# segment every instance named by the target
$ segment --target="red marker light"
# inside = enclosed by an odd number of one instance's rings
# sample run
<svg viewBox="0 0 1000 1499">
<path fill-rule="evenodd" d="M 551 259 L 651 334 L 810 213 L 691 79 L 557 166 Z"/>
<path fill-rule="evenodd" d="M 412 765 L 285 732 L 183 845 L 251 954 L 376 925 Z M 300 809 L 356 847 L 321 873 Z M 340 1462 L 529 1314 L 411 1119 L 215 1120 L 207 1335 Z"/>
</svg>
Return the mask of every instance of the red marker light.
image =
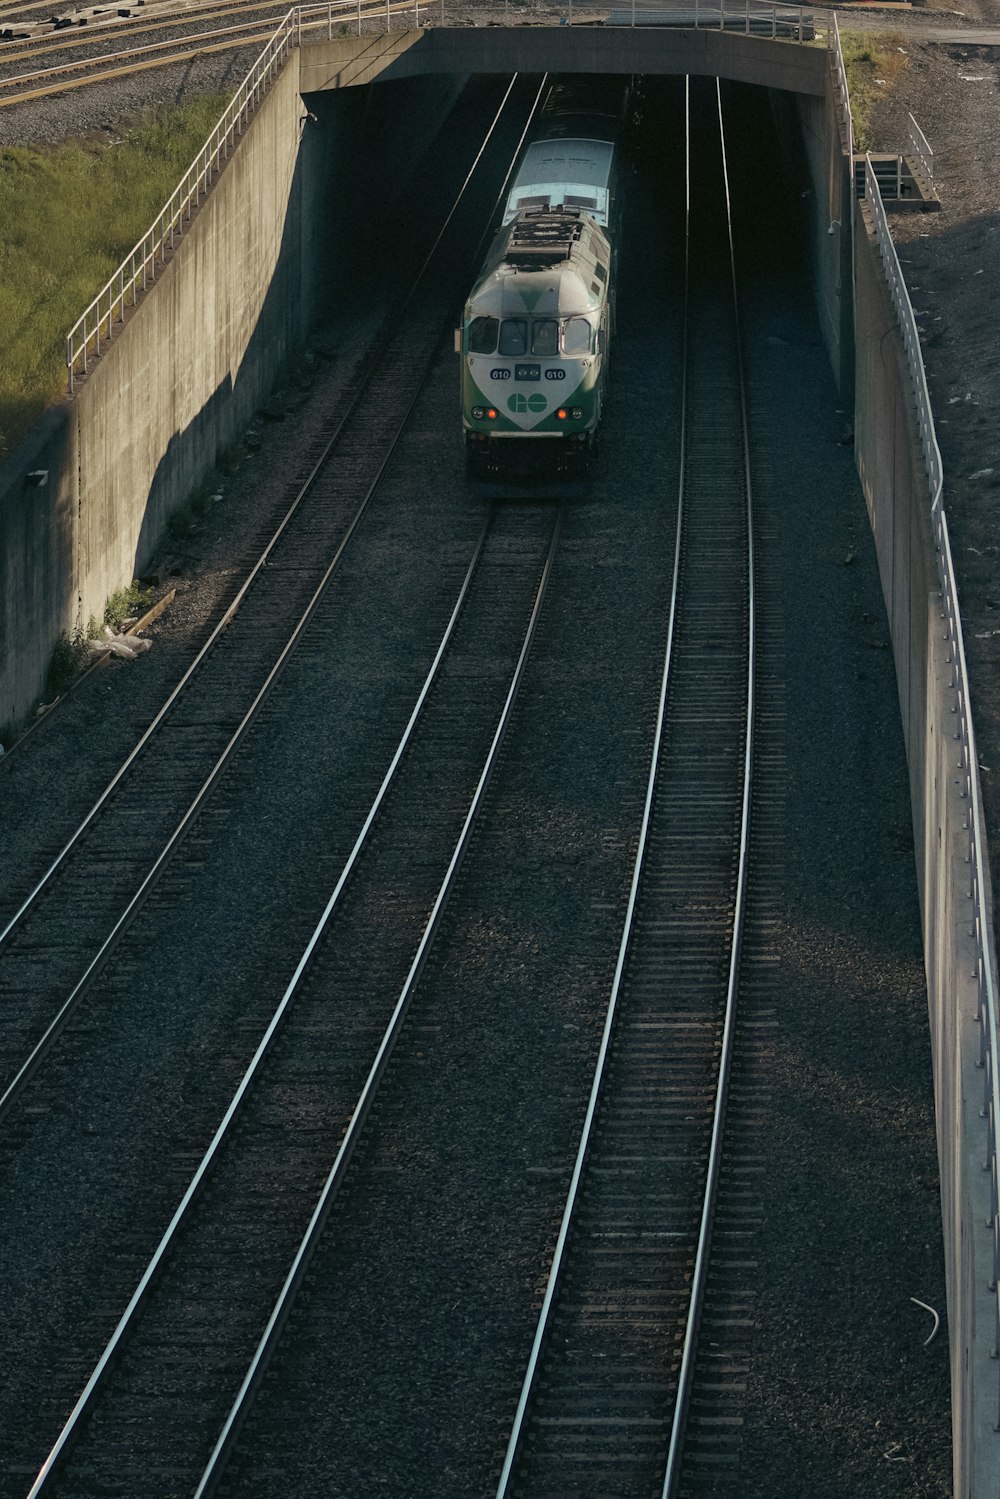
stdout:
<svg viewBox="0 0 1000 1499">
<path fill-rule="evenodd" d="M 489 408 L 486 414 L 488 419 L 492 420 L 496 419 L 498 413 L 495 408 Z"/>
<path fill-rule="evenodd" d="M 567 417 L 567 411 L 564 407 L 557 410 L 557 418 L 560 420 L 565 420 Z"/>
</svg>

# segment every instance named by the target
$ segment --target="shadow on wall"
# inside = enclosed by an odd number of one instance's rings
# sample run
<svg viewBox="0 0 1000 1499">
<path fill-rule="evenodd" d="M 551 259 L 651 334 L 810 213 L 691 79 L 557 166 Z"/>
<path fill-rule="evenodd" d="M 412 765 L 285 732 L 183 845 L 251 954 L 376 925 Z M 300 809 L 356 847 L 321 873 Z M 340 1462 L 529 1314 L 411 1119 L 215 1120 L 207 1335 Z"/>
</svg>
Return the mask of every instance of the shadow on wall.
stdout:
<svg viewBox="0 0 1000 1499">
<path fill-rule="evenodd" d="M 454 80 L 418 78 L 311 95 L 302 100 L 302 141 L 275 271 L 251 337 L 235 374 L 229 372 L 185 429 L 172 435 L 152 478 L 132 562 L 134 577 L 148 567 L 171 522 L 228 447 L 238 442 L 274 387 L 294 372 L 310 336 L 318 333 L 347 308 L 353 312 L 369 298 L 392 301 L 410 284 L 415 256 L 424 252 L 424 225 L 415 226 L 400 207 L 412 193 L 416 166 L 433 148 L 422 131 L 413 130 L 413 120 L 433 121 L 460 90 Z"/>
<path fill-rule="evenodd" d="M 225 450 L 238 441 L 284 371 L 349 288 L 361 282 L 366 255 L 392 232 L 391 208 L 401 177 L 414 167 L 460 89 L 460 79 L 424 78 L 299 98 L 292 75 L 280 80 L 154 287 L 75 396 L 47 413 L 0 469 L 0 742 L 7 741 L 40 696 L 58 637 L 85 630 L 90 616 L 101 619 L 106 598 L 147 569 L 174 515 L 183 509 Z M 266 286 L 238 285 L 240 273 L 253 274 L 247 255 L 247 203 L 257 213 L 261 173 L 290 169 L 294 160 L 283 216 L 260 228 L 261 240 L 280 238 L 276 253 L 264 248 L 271 268 Z M 191 420 L 177 420 L 198 390 L 211 387 Z M 253 315 L 249 338 L 241 331 Z"/>
</svg>

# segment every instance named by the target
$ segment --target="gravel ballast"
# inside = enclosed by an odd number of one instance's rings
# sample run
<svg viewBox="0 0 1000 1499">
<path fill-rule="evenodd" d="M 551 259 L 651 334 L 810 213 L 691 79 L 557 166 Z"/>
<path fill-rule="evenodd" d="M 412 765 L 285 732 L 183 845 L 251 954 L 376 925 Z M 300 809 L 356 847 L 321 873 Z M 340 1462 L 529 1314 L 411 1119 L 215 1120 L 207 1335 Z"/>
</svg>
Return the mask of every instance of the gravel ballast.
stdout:
<svg viewBox="0 0 1000 1499">
<path fill-rule="evenodd" d="M 926 1350 L 927 1318 L 911 1297 L 944 1308 L 929 1055 L 905 769 L 887 632 L 865 512 L 848 449 L 839 441 L 849 414 L 838 411 L 815 323 L 793 264 L 757 287 L 748 309 L 753 334 L 755 402 L 772 437 L 762 458 L 761 499 L 778 545 L 770 583 L 787 639 L 785 762 L 788 829 L 783 849 L 775 995 L 781 1038 L 773 1057 L 774 1123 L 755 1366 L 749 1389 L 741 1493 L 751 1499 L 949 1494 L 947 1342 L 944 1329 Z M 324 412 L 364 341 L 360 328 L 325 340 L 344 353 L 317 368 L 313 398 L 289 421 L 269 425 L 181 553 L 178 602 L 153 629 L 154 649 L 133 665 L 116 664 L 86 681 L 0 768 L 6 896 L 44 862 L 44 854 L 108 779 L 136 735 L 136 694 L 164 695 L 246 564 L 246 538 L 280 510 L 288 479 L 323 428 Z M 989 204 L 979 197 L 968 203 L 975 225 L 949 237 L 907 221 L 924 274 L 944 279 L 948 327 L 932 382 L 960 377 L 962 319 L 983 308 L 964 295 L 965 279 L 943 271 L 945 242 L 978 250 Z M 986 427 L 956 425 L 943 442 L 954 473 L 989 466 Z M 439 1485 L 423 1474 L 393 1492 L 468 1494 L 466 1476 Z M 968 577 L 970 616 L 991 608 L 988 578 Z M 461 462 L 457 434 L 449 428 L 428 463 Z M 963 552 L 984 540 L 992 512 L 984 503 L 974 510 L 982 531 L 963 533 Z M 987 711 L 980 726 L 984 761 L 999 731 Z M 989 689 L 988 643 L 972 663 Z M 964 495 L 981 493 L 972 484 L 953 490 L 960 515 Z"/>
</svg>

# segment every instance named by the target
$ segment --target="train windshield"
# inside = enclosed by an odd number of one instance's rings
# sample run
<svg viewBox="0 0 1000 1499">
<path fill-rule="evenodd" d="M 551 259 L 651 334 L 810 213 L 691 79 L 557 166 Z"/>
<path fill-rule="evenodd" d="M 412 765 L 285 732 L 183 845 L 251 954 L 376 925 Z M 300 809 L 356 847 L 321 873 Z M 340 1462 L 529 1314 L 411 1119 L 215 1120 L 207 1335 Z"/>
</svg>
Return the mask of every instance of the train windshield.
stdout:
<svg viewBox="0 0 1000 1499">
<path fill-rule="evenodd" d="M 570 317 L 565 324 L 563 332 L 563 351 L 569 355 L 585 354 L 591 352 L 591 343 L 592 331 L 590 323 L 584 317 Z"/>
<path fill-rule="evenodd" d="M 523 355 L 527 352 L 527 321 L 523 319 L 504 319 L 500 327 L 499 350 L 501 355 L 517 357 Z"/>
<path fill-rule="evenodd" d="M 499 319 L 488 316 L 480 316 L 472 319 L 469 325 L 467 346 L 470 353 L 483 354 L 490 354 L 496 351 L 499 325 Z"/>
<path fill-rule="evenodd" d="M 535 319 L 532 324 L 531 353 L 537 356 L 554 356 L 558 354 L 558 322 L 554 319 Z"/>
</svg>

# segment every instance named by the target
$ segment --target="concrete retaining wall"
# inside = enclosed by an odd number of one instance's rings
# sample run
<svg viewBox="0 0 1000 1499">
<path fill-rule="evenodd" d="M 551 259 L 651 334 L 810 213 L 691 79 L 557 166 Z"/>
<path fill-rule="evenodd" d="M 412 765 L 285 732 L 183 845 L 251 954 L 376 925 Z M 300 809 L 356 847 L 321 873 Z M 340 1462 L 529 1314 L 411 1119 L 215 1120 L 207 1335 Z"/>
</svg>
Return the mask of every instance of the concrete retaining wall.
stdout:
<svg viewBox="0 0 1000 1499">
<path fill-rule="evenodd" d="M 308 112 L 299 93 L 298 53 L 294 53 L 166 266 L 140 305 L 94 364 L 73 398 L 50 412 L 0 470 L 0 742 L 42 695 L 55 641 L 102 618 L 106 599 L 149 566 L 171 516 L 182 508 L 223 451 L 240 437 L 282 370 L 302 346 L 350 258 L 350 236 L 343 232 L 355 214 L 372 215 L 371 181 L 397 181 L 436 133 L 462 85 L 461 77 L 431 77 L 378 85 L 379 105 L 372 110 L 369 90 L 348 90 L 312 99 Z M 361 185 L 352 168 L 362 142 L 372 173 Z M 31 484 L 28 474 L 47 470 L 45 485 Z"/>
<path fill-rule="evenodd" d="M 909 369 L 879 255 L 860 205 L 851 232 L 852 180 L 831 89 L 827 100 L 776 98 L 773 106 L 782 131 L 786 163 L 803 182 L 806 235 L 821 327 L 842 396 L 854 395 L 855 454 L 873 532 L 893 647 L 910 783 L 933 1061 L 951 1364 L 954 1492 L 956 1499 L 995 1499 L 1000 1449 L 997 1435 L 998 1365 L 992 1358 L 995 1310 L 991 1295 L 990 1176 L 983 1168 L 987 1144 L 976 1016 L 978 989 L 968 858 L 968 807 L 955 728 L 956 678 L 942 608 L 928 489 Z"/>
<path fill-rule="evenodd" d="M 307 326 L 312 304 L 312 278 L 302 275 L 303 230 L 316 188 L 305 181 L 300 155 L 301 103 L 294 66 L 278 79 L 175 252 L 148 294 L 78 386 L 76 397 L 51 413 L 0 475 L 0 546 L 4 559 L 4 640 L 0 679 L 0 724 L 9 725 L 25 714 L 41 691 L 52 649 L 60 633 L 85 629 L 91 617 L 101 621 L 106 600 L 146 567 L 170 519 L 227 446 L 240 435 Z M 31 468 L 47 468 L 50 480 L 44 489 L 30 489 L 23 475 Z M 24 563 L 49 554 L 44 587 L 33 584 L 41 569 Z M 11 516 L 30 517 L 30 525 L 12 533 Z"/>
<path fill-rule="evenodd" d="M 954 1494 L 960 1499 L 995 1499 L 999 1442 L 993 1429 L 998 1395 L 998 1368 L 990 1356 L 994 1335 L 994 1309 L 988 1289 L 991 1273 L 989 1174 L 984 1169 L 987 1130 L 979 1114 L 984 1074 L 978 1067 L 977 980 L 968 856 L 968 807 L 955 728 L 955 668 L 944 624 L 926 480 L 909 372 L 878 253 L 862 213 L 858 212 L 854 240 L 857 366 L 855 449 L 875 542 L 892 639 L 909 772 L 932 1047 L 948 1304 L 952 1392 Z"/>
<path fill-rule="evenodd" d="M 823 98 L 771 91 L 771 110 L 777 129 L 783 167 L 787 180 L 799 188 L 799 230 L 806 245 L 820 328 L 840 395 L 846 405 L 853 399 L 854 378 L 853 312 L 851 282 L 850 183 L 844 153 L 840 148 L 835 102 L 830 92 Z M 825 77 L 831 76 L 824 54 Z"/>
</svg>

